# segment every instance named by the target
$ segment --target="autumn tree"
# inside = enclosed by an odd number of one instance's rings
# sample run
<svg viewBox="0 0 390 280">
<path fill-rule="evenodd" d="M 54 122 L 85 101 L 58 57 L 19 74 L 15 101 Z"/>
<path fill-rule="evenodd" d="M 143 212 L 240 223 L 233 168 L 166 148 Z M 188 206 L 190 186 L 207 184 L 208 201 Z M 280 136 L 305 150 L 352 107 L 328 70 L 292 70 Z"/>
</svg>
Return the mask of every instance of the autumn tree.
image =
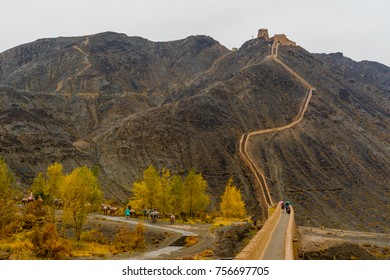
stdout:
<svg viewBox="0 0 390 280">
<path fill-rule="evenodd" d="M 53 200 L 59 193 L 59 187 L 64 176 L 63 173 L 63 166 L 60 164 L 56 162 L 48 167 L 47 170 L 47 179 L 45 191 L 45 194 L 49 200 Z"/>
<path fill-rule="evenodd" d="M 209 204 L 209 198 L 205 191 L 207 183 L 203 178 L 201 174 L 197 174 L 194 170 L 191 170 L 185 180 L 179 175 L 172 175 L 168 169 L 163 169 L 160 176 L 156 169 L 151 164 L 144 172 L 142 180 L 138 181 L 133 184 L 133 194 L 130 200 L 131 205 L 138 209 L 143 209 L 147 208 L 151 209 L 156 208 L 163 214 L 170 213 L 179 213 L 183 212 L 193 216 L 198 212 L 206 209 Z"/>
<path fill-rule="evenodd" d="M 223 195 L 221 200 L 220 207 L 223 216 L 227 218 L 245 218 L 246 214 L 245 205 L 244 201 L 242 199 L 241 191 L 235 186 L 233 184 L 233 179 L 229 178 Z"/>
<path fill-rule="evenodd" d="M 47 175 L 46 183 L 45 184 L 44 193 L 46 202 L 50 207 L 50 217 L 52 222 L 55 222 L 55 210 L 54 199 L 59 197 L 59 188 L 64 177 L 63 172 L 63 166 L 56 162 L 55 163 L 49 166 L 48 166 L 46 175 Z"/>
<path fill-rule="evenodd" d="M 161 174 L 160 181 L 161 181 L 159 194 L 157 204 L 158 209 L 161 209 L 163 215 L 168 213 L 172 213 L 173 209 L 173 203 L 175 199 L 174 197 L 171 176 L 170 171 L 167 169 L 163 169 Z"/>
<path fill-rule="evenodd" d="M 204 192 L 206 191 L 207 183 L 204 179 L 201 174 L 197 174 L 194 169 L 191 169 L 188 174 L 184 181 L 183 192 L 183 208 L 185 212 L 194 217 L 197 212 L 205 210 L 209 204 L 209 196 Z"/>
<path fill-rule="evenodd" d="M 42 199 L 45 199 L 46 195 L 45 196 L 46 183 L 46 179 L 44 174 L 40 172 L 39 172 L 37 176 L 33 179 L 33 182 L 31 186 L 31 190 L 35 198 L 41 196 Z"/>
<path fill-rule="evenodd" d="M 12 199 L 13 195 L 12 186 L 15 181 L 13 175 L 9 169 L 4 158 L 0 157 L 0 231 L 13 220 L 15 212 L 15 208 L 14 208 Z"/>
<path fill-rule="evenodd" d="M 97 178 L 88 167 L 84 166 L 73 170 L 70 174 L 66 175 L 61 181 L 59 188 L 63 202 L 63 221 L 69 223 L 74 228 L 77 241 L 80 240 L 81 231 L 89 212 L 102 201 L 103 195 Z"/>
<path fill-rule="evenodd" d="M 182 212 L 184 211 L 183 206 L 183 192 L 184 186 L 182 177 L 179 175 L 173 175 L 170 180 L 171 185 L 172 199 L 172 212 L 177 214 Z"/>
<path fill-rule="evenodd" d="M 138 181 L 133 184 L 133 195 L 130 201 L 136 208 L 143 209 L 147 208 L 152 209 L 157 207 L 157 202 L 161 192 L 161 180 L 158 173 L 156 169 L 152 164 L 144 171 L 142 180 Z"/>
</svg>

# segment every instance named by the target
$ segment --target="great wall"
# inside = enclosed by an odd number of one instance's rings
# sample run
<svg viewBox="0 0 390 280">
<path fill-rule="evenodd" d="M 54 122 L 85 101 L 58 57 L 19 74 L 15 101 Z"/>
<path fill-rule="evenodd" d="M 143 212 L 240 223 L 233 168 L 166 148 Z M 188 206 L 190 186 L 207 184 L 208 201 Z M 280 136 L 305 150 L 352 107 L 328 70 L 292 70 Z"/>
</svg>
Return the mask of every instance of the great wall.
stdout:
<svg viewBox="0 0 390 280">
<path fill-rule="evenodd" d="M 262 259 L 285 259 L 290 260 L 297 259 L 297 240 L 298 242 L 297 229 L 295 223 L 295 215 L 292 206 L 290 215 L 282 214 L 281 205 L 272 200 L 265 176 L 261 170 L 251 158 L 247 150 L 247 145 L 250 137 L 261 134 L 276 133 L 291 128 L 296 125 L 302 120 L 312 96 L 312 91 L 316 89 L 313 87 L 297 73 L 281 61 L 278 57 L 278 50 L 279 46 L 296 46 L 296 43 L 288 39 L 286 35 L 282 34 L 276 34 L 270 38 L 267 29 L 259 29 L 257 38 L 272 42 L 272 46 L 267 59 L 271 59 L 282 66 L 300 83 L 307 88 L 307 92 L 298 113 L 292 122 L 283 126 L 250 132 L 242 135 L 239 144 L 239 151 L 240 155 L 253 174 L 255 183 L 260 194 L 257 195 L 265 221 L 260 231 L 253 237 L 249 243 L 235 258 L 239 260 Z M 274 209 L 271 215 L 269 209 Z"/>
</svg>

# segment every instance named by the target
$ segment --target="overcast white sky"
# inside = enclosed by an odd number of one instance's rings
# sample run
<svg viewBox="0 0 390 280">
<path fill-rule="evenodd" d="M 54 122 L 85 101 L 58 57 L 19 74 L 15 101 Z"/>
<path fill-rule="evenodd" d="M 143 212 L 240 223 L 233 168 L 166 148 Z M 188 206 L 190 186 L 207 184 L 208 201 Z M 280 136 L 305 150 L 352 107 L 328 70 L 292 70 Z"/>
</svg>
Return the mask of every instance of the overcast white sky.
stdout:
<svg viewBox="0 0 390 280">
<path fill-rule="evenodd" d="M 181 39 L 191 35 L 209 35 L 228 48 L 239 47 L 246 41 L 257 35 L 258 28 L 268 28 L 271 36 L 275 33 L 283 33 L 309 51 L 319 53 L 342 52 L 347 56 L 355 60 L 374 60 L 390 66 L 390 0 L 384 0 L 225 0 L 66 0 L 0 0 L 0 52 L 10 48 L 42 38 L 85 35 L 108 31 L 124 33 L 130 36 L 140 36 L 153 41 L 165 41 Z"/>
</svg>

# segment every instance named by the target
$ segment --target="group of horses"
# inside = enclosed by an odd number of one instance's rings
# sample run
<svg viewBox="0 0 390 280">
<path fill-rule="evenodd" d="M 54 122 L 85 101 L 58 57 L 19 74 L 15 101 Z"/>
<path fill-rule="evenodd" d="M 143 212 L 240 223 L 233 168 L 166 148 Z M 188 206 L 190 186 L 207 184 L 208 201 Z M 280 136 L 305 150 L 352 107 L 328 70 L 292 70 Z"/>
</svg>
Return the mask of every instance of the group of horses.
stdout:
<svg viewBox="0 0 390 280">
<path fill-rule="evenodd" d="M 143 217 L 147 219 L 150 219 L 152 223 L 156 223 L 160 216 L 159 212 L 155 209 L 151 210 L 145 209 L 141 212 L 143 212 Z M 136 218 L 134 217 L 138 216 L 136 215 L 136 211 L 134 209 L 130 209 L 130 207 L 129 206 L 130 212 L 130 217 Z M 172 213 L 170 216 L 170 222 L 172 225 L 175 221 L 175 215 Z"/>
<path fill-rule="evenodd" d="M 115 214 L 117 210 L 117 207 L 114 207 L 110 205 L 107 205 L 103 203 L 101 205 L 103 212 L 105 215 L 110 214 Z"/>
<path fill-rule="evenodd" d="M 156 209 L 150 210 L 146 210 L 146 208 L 143 212 L 145 218 L 150 219 L 151 219 L 152 223 L 156 223 L 159 218 L 159 213 Z M 103 213 L 106 215 L 109 214 L 114 215 L 118 209 L 117 207 L 113 207 L 113 206 L 102 203 L 101 205 Z M 32 191 L 28 197 L 24 197 L 21 199 L 22 205 L 25 205 L 32 202 L 35 202 L 35 200 Z M 58 208 L 62 207 L 63 203 L 64 202 L 60 199 L 55 198 L 54 200 L 53 198 L 53 204 L 54 204 L 56 208 Z M 137 217 L 136 212 L 134 209 L 130 209 L 130 217 L 135 218 Z M 175 221 L 175 215 L 171 213 L 170 218 L 170 222 L 172 225 Z M 43 201 L 41 197 L 37 199 Z M 15 200 L 19 200 L 19 198 L 15 198 Z"/>
<path fill-rule="evenodd" d="M 28 203 L 32 203 L 36 201 L 36 200 L 32 192 L 31 192 L 29 196 L 21 198 L 21 201 L 22 205 L 27 205 Z M 61 199 L 54 198 L 53 201 L 54 206 L 57 208 L 58 208 L 62 207 L 63 203 Z M 43 200 L 41 196 L 39 196 L 37 200 L 43 202 Z M 19 197 L 15 197 L 14 200 L 16 201 L 20 201 L 20 199 Z"/>
<path fill-rule="evenodd" d="M 156 223 L 159 218 L 159 212 L 155 209 L 153 210 L 148 213 L 148 218 L 149 216 L 152 221 L 152 223 Z M 172 213 L 170 216 L 170 222 L 172 225 L 175 221 L 175 215 Z"/>
</svg>

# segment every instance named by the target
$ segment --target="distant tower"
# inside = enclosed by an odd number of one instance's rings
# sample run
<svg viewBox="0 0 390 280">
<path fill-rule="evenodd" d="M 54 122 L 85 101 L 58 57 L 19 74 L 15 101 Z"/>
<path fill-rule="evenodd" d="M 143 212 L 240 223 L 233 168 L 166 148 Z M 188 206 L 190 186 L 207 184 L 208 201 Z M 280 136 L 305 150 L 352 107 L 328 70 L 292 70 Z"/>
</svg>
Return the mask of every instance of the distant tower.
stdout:
<svg viewBox="0 0 390 280">
<path fill-rule="evenodd" d="M 262 37 L 266 39 L 268 42 L 269 38 L 268 29 L 259 29 L 258 32 L 257 38 L 262 38 Z"/>
</svg>

